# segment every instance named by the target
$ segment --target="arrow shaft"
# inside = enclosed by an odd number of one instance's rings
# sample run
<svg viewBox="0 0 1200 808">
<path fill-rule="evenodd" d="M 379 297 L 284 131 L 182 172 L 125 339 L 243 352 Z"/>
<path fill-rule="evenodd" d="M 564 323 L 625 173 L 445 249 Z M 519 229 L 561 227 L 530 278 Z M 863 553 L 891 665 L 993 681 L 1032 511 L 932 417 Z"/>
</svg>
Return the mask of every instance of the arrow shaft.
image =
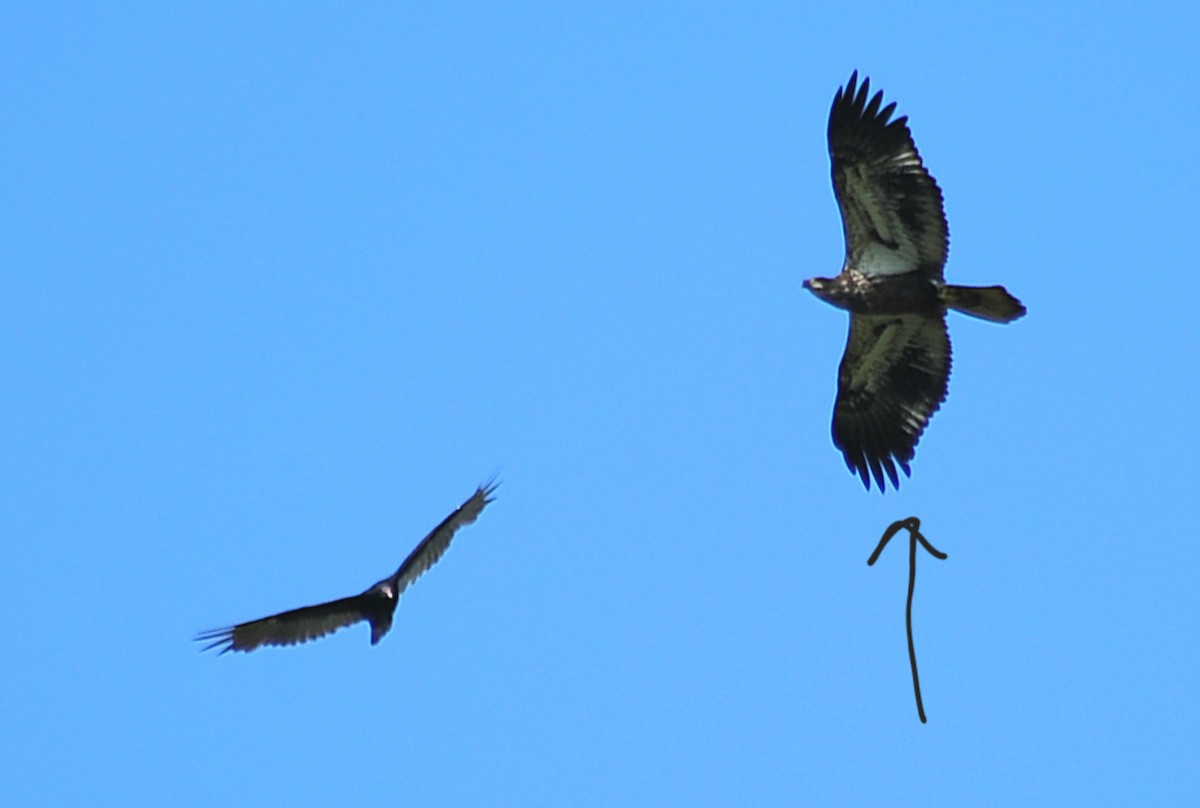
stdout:
<svg viewBox="0 0 1200 808">
<path fill-rule="evenodd" d="M 910 531 L 909 576 L 906 610 L 906 626 L 909 656 L 916 702 L 920 721 L 923 723 L 927 722 L 922 700 L 912 626 L 912 610 L 915 588 L 917 544 L 917 531 Z"/>
</svg>

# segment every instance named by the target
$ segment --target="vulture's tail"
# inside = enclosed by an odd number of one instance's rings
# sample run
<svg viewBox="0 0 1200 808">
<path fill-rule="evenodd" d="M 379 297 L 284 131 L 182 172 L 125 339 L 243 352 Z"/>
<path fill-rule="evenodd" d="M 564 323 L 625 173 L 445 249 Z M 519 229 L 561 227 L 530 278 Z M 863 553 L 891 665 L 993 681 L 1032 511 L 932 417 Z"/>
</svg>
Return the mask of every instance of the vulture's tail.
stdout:
<svg viewBox="0 0 1200 808">
<path fill-rule="evenodd" d="M 1022 317 L 1026 312 L 1025 306 L 1002 286 L 978 287 L 947 285 L 941 288 L 941 299 L 946 307 L 976 317 L 999 323 L 1007 323 Z"/>
</svg>

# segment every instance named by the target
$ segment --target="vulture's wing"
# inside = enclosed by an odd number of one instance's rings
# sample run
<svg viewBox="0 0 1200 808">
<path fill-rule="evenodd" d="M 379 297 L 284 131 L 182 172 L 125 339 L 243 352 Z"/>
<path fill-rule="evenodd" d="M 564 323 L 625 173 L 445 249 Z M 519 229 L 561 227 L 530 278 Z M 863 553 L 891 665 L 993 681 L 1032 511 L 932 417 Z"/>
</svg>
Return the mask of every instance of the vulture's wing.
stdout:
<svg viewBox="0 0 1200 808">
<path fill-rule="evenodd" d="M 851 318 L 847 345 L 839 368 L 838 389 L 832 426 L 833 439 L 851 471 L 858 474 L 869 491 L 871 475 L 882 492 L 885 487 L 884 471 L 896 489 L 899 485 L 896 463 L 908 474 L 915 447 L 928 421 L 945 398 L 951 369 L 951 347 L 944 317 L 909 314 L 881 316 L 853 314 Z"/>
<path fill-rule="evenodd" d="M 397 600 L 407 587 L 434 565 L 446 551 L 459 528 L 474 522 L 483 510 L 493 499 L 492 495 L 498 484 L 494 480 L 478 487 L 474 494 L 436 527 L 417 545 L 389 580 L 394 582 L 396 596 Z"/>
<path fill-rule="evenodd" d="M 319 638 L 368 618 L 365 608 L 364 595 L 357 595 L 317 605 L 299 608 L 231 627 L 203 632 L 195 638 L 200 641 L 211 641 L 203 650 L 221 646 L 220 654 L 230 651 L 252 651 L 263 645 L 287 646 Z"/>
<path fill-rule="evenodd" d="M 890 121 L 896 103 L 882 107 L 882 91 L 869 100 L 869 78 L 856 89 L 856 70 L 845 88 L 838 91 L 832 105 L 828 127 L 833 184 L 843 220 L 847 263 L 867 274 L 898 274 L 919 270 L 941 280 L 948 249 L 948 232 L 941 191 L 922 163 L 904 116 Z"/>
</svg>

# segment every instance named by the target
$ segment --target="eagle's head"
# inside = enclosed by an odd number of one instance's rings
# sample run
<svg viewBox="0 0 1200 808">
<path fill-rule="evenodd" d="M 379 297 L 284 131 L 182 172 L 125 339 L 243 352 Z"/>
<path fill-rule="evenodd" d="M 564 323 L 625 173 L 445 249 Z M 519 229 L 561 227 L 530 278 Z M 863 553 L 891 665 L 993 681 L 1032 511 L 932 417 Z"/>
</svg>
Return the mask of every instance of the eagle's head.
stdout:
<svg viewBox="0 0 1200 808">
<path fill-rule="evenodd" d="M 832 302 L 833 291 L 836 284 L 836 279 L 832 278 L 813 277 L 803 281 L 802 286 L 818 297 L 828 302 Z"/>
</svg>

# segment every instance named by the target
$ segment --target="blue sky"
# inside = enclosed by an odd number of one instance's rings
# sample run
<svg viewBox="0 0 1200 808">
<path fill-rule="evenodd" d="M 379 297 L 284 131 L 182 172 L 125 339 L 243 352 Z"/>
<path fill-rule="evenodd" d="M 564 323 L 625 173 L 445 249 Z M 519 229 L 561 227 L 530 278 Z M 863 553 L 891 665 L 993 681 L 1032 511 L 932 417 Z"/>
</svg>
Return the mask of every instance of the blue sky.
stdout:
<svg viewBox="0 0 1200 808">
<path fill-rule="evenodd" d="M 3 580 L 0 803 L 14 805 L 406 804 L 428 806 L 1183 803 L 1196 800 L 1198 549 L 1191 465 L 1198 451 L 1196 203 L 1200 20 L 1191 4 L 637 4 L 395 4 L 10 6 L 0 29 L 0 165 Z M 831 96 L 856 67 L 898 104 L 946 198 L 952 242 L 947 278 L 960 283 L 1003 283 L 1029 306 L 1029 316 L 1007 328 L 954 316 L 955 375 L 900 492 L 865 493 L 830 442 L 829 421 L 847 318 L 800 288 L 804 277 L 836 273 L 844 252 L 823 137 Z M 216 658 L 190 641 L 195 632 L 359 591 L 389 572 L 434 524 L 496 472 L 498 499 L 402 601 L 392 633 L 375 649 L 361 625 L 312 645 Z M 914 619 L 929 725 L 916 721 L 902 630 L 907 553 L 898 542 L 873 569 L 864 563 L 887 523 L 912 514 L 949 560 L 921 558 Z"/>
</svg>

